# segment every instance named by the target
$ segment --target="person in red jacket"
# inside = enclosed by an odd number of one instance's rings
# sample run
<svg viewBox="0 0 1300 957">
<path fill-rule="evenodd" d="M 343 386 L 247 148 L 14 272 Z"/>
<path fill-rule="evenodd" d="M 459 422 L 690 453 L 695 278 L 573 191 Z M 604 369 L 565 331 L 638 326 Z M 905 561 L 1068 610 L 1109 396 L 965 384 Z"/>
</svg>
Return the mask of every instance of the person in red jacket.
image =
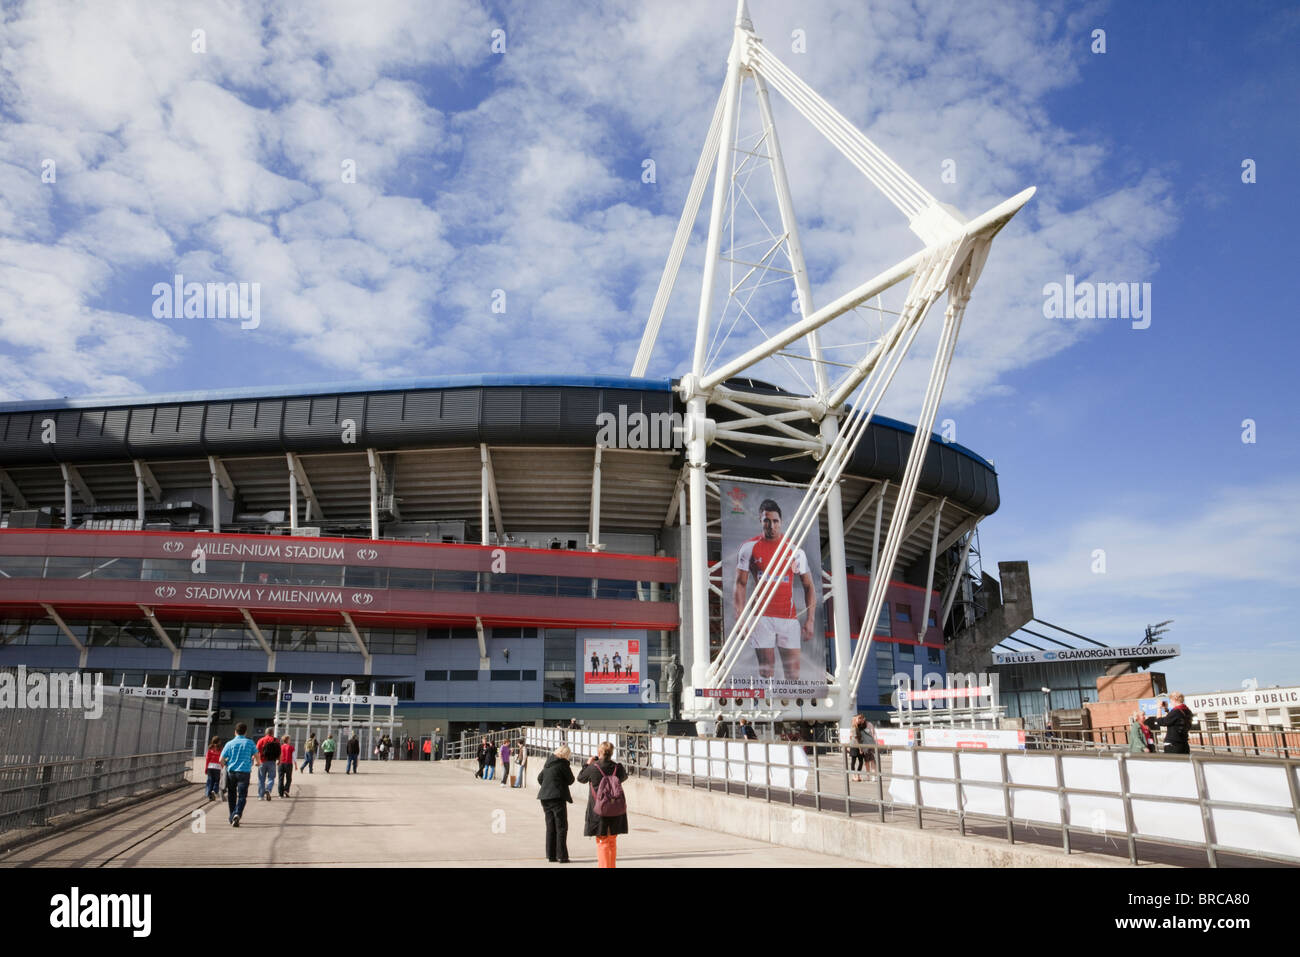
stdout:
<svg viewBox="0 0 1300 957">
<path fill-rule="evenodd" d="M 220 788 L 221 766 L 221 741 L 219 737 L 213 737 L 210 742 L 205 761 L 206 777 L 206 796 L 210 802 L 216 799 Z"/>
<path fill-rule="evenodd" d="M 295 750 L 289 734 L 285 734 L 281 740 L 278 770 L 278 792 L 281 799 L 290 795 L 291 783 L 295 764 L 294 757 Z"/>
</svg>

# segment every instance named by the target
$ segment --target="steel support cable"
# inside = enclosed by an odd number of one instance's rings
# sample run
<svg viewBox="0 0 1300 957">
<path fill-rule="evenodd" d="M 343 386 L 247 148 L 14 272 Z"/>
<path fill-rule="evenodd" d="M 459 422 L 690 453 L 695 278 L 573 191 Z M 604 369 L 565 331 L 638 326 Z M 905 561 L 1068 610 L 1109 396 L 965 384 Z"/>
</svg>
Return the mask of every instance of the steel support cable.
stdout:
<svg viewBox="0 0 1300 957">
<path fill-rule="evenodd" d="M 870 162 L 881 176 L 886 176 L 892 180 L 895 189 L 903 193 L 921 210 L 936 202 L 931 195 L 890 157 L 805 83 L 800 77 L 761 44 L 750 45 L 756 52 L 755 59 L 762 74 L 776 82 L 769 74 L 778 74 L 789 90 L 781 90 L 794 105 L 799 106 L 789 94 L 797 93 L 807 108 L 811 108 L 829 125 L 837 128 L 864 162 Z M 817 125 L 813 117 L 804 114 Z"/>
<path fill-rule="evenodd" d="M 697 216 L 710 173 L 715 162 L 721 136 L 721 123 L 724 105 L 725 87 L 719 96 L 706 140 L 673 241 L 632 371 L 634 377 L 644 376 L 656 341 Z"/>
<path fill-rule="evenodd" d="M 760 583 L 742 612 L 743 621 L 738 621 L 719 656 L 717 669 L 728 674 L 745 645 L 740 635 L 748 636 L 758 616 L 765 610 L 778 581 L 786 574 L 793 559 L 793 542 L 801 541 L 828 497 L 830 489 L 838 479 L 879 403 L 911 346 L 929 308 L 943 291 L 934 284 L 940 265 L 946 266 L 955 248 L 950 246 L 941 253 L 931 254 L 915 275 L 901 318 L 882 347 L 888 350 L 884 363 L 874 366 L 871 373 L 872 379 L 864 393 L 862 401 L 853 407 L 845 426 L 823 462 L 791 523 L 786 539 L 774 559 L 776 570 L 766 583 Z M 911 332 L 907 342 L 901 349 L 893 349 L 905 329 Z"/>
<path fill-rule="evenodd" d="M 949 303 L 943 332 L 933 365 L 921 416 L 917 424 L 907 469 L 898 493 L 883 556 L 872 582 L 858 642 L 850 666 L 850 690 L 855 695 L 873 643 L 875 628 L 893 567 L 928 446 L 926 438 L 930 434 L 953 355 L 964 312 L 973 286 L 972 278 L 973 254 L 949 286 Z"/>
<path fill-rule="evenodd" d="M 801 541 L 811 523 L 810 516 L 815 516 L 829 493 L 829 489 L 838 478 L 864 429 L 916 335 L 923 313 L 904 318 L 896 323 L 886 347 L 892 347 L 910 322 L 911 337 L 901 351 L 891 355 L 892 369 L 888 361 L 864 393 L 862 402 L 854 406 L 843 430 L 824 461 L 792 521 L 787 537 L 791 541 Z M 736 637 L 741 633 L 747 636 L 756 615 L 750 614 L 743 623 L 739 622 L 723 647 L 728 660 L 724 662 L 722 653 L 717 661 L 729 671 L 744 642 Z M 760 607 L 765 610 L 771 594 L 759 594 L 757 588 L 743 612 L 749 612 Z M 769 584 L 769 590 L 775 587 L 774 581 L 784 576 L 793 557 L 793 551 L 784 556 L 778 548 L 777 565 L 785 564 Z M 823 489 L 819 480 L 831 474 L 831 479 Z M 923 269 L 920 276 L 928 277 L 932 271 Z M 814 508 L 814 496 L 820 499 Z M 872 391 L 879 393 L 872 399 Z M 914 280 L 913 291 L 918 286 Z"/>
<path fill-rule="evenodd" d="M 786 574 L 793 559 L 793 542 L 802 541 L 829 496 L 829 492 L 842 474 L 849 458 L 898 368 L 903 357 L 910 348 L 921 325 L 920 321 L 913 321 L 908 328 L 909 336 L 907 343 L 889 356 L 880 374 L 864 394 L 863 401 L 852 409 L 846 430 L 832 447 L 833 456 L 828 456 L 805 495 L 775 559 L 776 571 L 763 594 L 755 592 L 742 613 L 748 613 L 748 618 L 734 627 L 724 651 L 711 673 L 718 670 L 724 675 L 731 673 L 758 616 L 765 610 L 777 581 Z M 878 392 L 873 400 L 870 396 L 872 389 Z"/>
<path fill-rule="evenodd" d="M 913 315 L 901 317 L 895 325 L 886 348 L 890 349 L 885 363 L 876 367 L 874 381 L 868 385 L 861 402 L 853 407 L 844 430 L 837 436 L 793 518 L 774 561 L 775 569 L 752 593 L 717 660 L 710 668 L 710 674 L 728 674 L 745 645 L 740 635 L 747 635 L 769 603 L 779 580 L 784 577 L 793 561 L 795 542 L 801 541 L 820 511 L 843 470 L 921 326 L 924 316 L 937 294 L 920 286 L 929 283 L 934 273 L 934 269 L 922 269 L 918 273 L 910 296 Z M 900 349 L 892 349 L 905 330 L 910 333 L 907 343 Z"/>
<path fill-rule="evenodd" d="M 928 435 L 937 406 L 935 385 L 937 376 L 944 376 L 955 344 L 955 328 L 960 322 L 955 309 L 950 303 L 931 373 L 904 475 L 900 484 L 883 553 L 871 582 L 868 599 L 858 640 L 850 666 L 850 686 L 855 689 L 859 683 L 861 671 L 868 657 L 884 596 L 911 508 L 917 482 L 928 444 L 922 438 Z M 868 640 L 862 640 L 864 630 Z"/>
<path fill-rule="evenodd" d="M 829 139 L 911 219 L 935 202 L 934 198 L 890 157 L 814 91 L 783 63 L 760 44 L 751 44 L 751 57 L 762 75 Z"/>
<path fill-rule="evenodd" d="M 935 288 L 936 278 L 947 265 L 957 248 L 955 240 L 941 253 L 932 253 L 917 266 L 903 309 L 905 313 L 910 303 L 928 296 L 931 305 L 942 292 L 942 288 Z M 855 365 L 832 387 L 828 403 L 833 408 L 846 402 L 879 360 L 883 346 L 877 346 Z"/>
</svg>

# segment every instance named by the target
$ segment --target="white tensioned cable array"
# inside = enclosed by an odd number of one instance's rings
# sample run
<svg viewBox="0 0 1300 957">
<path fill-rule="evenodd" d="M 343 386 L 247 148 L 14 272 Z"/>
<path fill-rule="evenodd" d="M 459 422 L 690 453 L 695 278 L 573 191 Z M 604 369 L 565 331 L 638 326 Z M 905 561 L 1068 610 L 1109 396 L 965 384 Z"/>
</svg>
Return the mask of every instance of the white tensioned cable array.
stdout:
<svg viewBox="0 0 1300 957">
<path fill-rule="evenodd" d="M 871 582 L 867 605 L 848 675 L 849 687 L 855 697 L 873 642 L 875 627 L 888 587 L 920 474 L 929 445 L 929 439 L 955 348 L 965 309 L 990 248 L 991 238 L 981 238 L 973 244 L 969 256 L 948 284 L 949 303 L 921 414 L 916 425 L 912 446 L 891 519 L 882 559 Z"/>
<path fill-rule="evenodd" d="M 852 407 L 842 430 L 828 449 L 816 474 L 786 530 L 770 567 L 749 597 L 710 670 L 713 679 L 724 681 L 738 661 L 758 620 L 765 612 L 780 583 L 789 572 L 798 546 L 816 521 L 832 489 L 838 481 L 917 334 L 930 307 L 944 291 L 943 279 L 959 245 L 956 240 L 943 248 L 934 250 L 915 274 L 900 316 L 886 337 L 870 353 L 874 357 L 860 401 Z M 885 556 L 892 567 L 892 558 L 887 550 Z M 913 488 L 920 475 L 913 476 Z"/>
<path fill-rule="evenodd" d="M 748 64 L 778 91 L 863 173 L 911 221 L 937 202 L 920 184 L 797 76 L 755 37 L 750 37 L 747 48 Z"/>
</svg>

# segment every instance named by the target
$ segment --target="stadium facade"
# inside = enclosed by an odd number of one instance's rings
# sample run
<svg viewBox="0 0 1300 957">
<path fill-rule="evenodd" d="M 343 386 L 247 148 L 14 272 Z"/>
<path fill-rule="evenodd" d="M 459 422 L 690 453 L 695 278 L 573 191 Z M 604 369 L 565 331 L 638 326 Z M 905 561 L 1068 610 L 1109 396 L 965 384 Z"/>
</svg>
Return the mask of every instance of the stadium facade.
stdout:
<svg viewBox="0 0 1300 957">
<path fill-rule="evenodd" d="M 675 430 L 685 408 L 670 379 L 556 376 L 456 376 L 385 383 L 0 404 L 0 665 L 103 673 L 114 685 L 217 684 L 218 734 L 242 719 L 260 723 L 274 711 L 276 688 L 324 691 L 353 679 L 358 693 L 397 694 L 402 735 L 576 718 L 594 726 L 641 725 L 667 717 L 662 666 L 676 652 L 689 667 L 690 643 L 682 640 L 685 601 L 684 456 Z M 893 674 L 946 671 L 946 641 L 974 615 L 968 569 L 976 524 L 999 507 L 993 466 L 973 452 L 933 436 L 857 703 L 877 713 L 889 705 Z M 908 425 L 876 416 L 841 478 L 851 632 L 859 634 L 873 560 L 914 435 Z M 743 456 L 719 446 L 710 453 L 709 483 L 734 480 L 797 488 L 813 476 L 815 461 L 748 450 Z M 711 600 L 711 646 L 721 645 L 721 586 Z M 710 564 L 722 584 L 721 534 L 710 527 Z M 720 707 L 762 718 L 762 701 L 732 700 Z M 732 380 L 731 389 L 778 393 L 760 382 Z M 602 661 L 611 647 L 626 652 L 613 675 Z"/>
</svg>

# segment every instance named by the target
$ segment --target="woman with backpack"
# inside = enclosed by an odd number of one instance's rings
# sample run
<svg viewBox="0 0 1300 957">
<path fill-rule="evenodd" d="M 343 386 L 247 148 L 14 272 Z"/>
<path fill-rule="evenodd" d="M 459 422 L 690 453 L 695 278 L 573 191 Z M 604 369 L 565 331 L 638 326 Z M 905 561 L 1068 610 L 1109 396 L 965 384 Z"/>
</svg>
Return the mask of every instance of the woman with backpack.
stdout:
<svg viewBox="0 0 1300 957">
<path fill-rule="evenodd" d="M 613 744 L 607 741 L 598 745 L 597 752 L 579 774 L 577 780 L 590 786 L 584 831 L 584 836 L 596 837 L 599 868 L 612 868 L 616 867 L 617 835 L 628 833 L 628 826 L 626 802 L 621 783 L 628 777 L 624 767 L 612 760 Z"/>
</svg>

